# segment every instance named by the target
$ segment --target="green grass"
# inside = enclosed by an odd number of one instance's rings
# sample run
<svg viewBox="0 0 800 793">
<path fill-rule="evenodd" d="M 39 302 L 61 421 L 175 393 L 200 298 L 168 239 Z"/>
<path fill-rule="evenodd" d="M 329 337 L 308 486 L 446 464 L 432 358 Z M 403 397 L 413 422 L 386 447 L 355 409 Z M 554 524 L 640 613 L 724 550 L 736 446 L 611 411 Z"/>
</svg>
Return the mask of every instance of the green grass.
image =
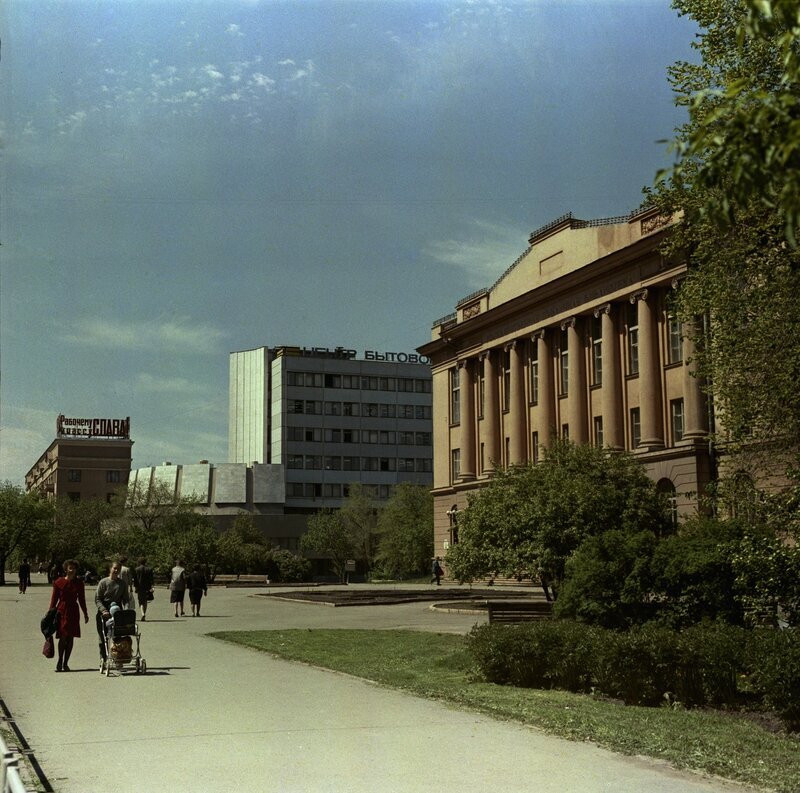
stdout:
<svg viewBox="0 0 800 793">
<path fill-rule="evenodd" d="M 589 741 L 624 754 L 648 756 L 666 761 L 679 768 L 691 769 L 785 793 L 796 793 L 800 776 L 800 739 L 796 736 L 771 733 L 747 719 L 716 712 L 634 707 L 567 692 L 526 689 L 488 684 L 477 679 L 462 636 L 406 631 L 336 630 L 287 630 L 279 631 L 221 632 L 209 634 L 215 638 L 236 643 L 285 658 L 343 672 L 421 696 L 436 699 L 502 719 L 516 721 L 571 740 Z"/>
</svg>

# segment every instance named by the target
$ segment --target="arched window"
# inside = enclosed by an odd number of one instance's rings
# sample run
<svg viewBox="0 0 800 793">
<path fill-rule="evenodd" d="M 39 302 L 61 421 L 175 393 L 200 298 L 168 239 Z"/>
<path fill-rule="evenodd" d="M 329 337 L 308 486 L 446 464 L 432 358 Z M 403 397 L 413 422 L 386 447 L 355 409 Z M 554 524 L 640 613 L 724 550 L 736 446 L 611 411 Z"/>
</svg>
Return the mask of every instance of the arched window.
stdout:
<svg viewBox="0 0 800 793">
<path fill-rule="evenodd" d="M 677 528 L 678 521 L 677 496 L 675 486 L 669 478 L 662 478 L 657 482 L 656 487 L 658 492 L 664 494 L 667 500 L 669 506 L 669 510 L 671 527 L 673 531 Z"/>
<path fill-rule="evenodd" d="M 458 533 L 458 516 L 459 510 L 457 504 L 453 504 L 451 508 L 446 513 L 449 519 L 450 529 L 449 528 L 450 538 L 450 544 L 452 545 L 457 544 L 459 540 Z"/>
</svg>

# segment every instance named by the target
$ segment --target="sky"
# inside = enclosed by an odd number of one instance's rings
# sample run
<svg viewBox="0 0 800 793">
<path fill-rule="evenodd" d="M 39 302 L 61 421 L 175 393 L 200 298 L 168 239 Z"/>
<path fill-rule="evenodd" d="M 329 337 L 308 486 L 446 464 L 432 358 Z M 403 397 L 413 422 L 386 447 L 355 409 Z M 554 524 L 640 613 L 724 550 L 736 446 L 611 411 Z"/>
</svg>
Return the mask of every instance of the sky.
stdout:
<svg viewBox="0 0 800 793">
<path fill-rule="evenodd" d="M 56 416 L 130 418 L 134 468 L 162 463 L 227 462 L 228 352 L 280 344 L 410 352 L 430 339 L 431 325 L 471 292 L 490 285 L 525 250 L 531 231 L 567 212 L 589 219 L 626 214 L 641 204 L 642 190 L 671 159 L 664 141 L 683 120 L 667 81 L 667 67 L 693 57 L 694 25 L 662 0 L 554 0 L 453 2 L 405 0 L 172 1 L 124 0 L 6 0 L 0 6 L 0 479 L 18 484 L 55 437 Z"/>
</svg>

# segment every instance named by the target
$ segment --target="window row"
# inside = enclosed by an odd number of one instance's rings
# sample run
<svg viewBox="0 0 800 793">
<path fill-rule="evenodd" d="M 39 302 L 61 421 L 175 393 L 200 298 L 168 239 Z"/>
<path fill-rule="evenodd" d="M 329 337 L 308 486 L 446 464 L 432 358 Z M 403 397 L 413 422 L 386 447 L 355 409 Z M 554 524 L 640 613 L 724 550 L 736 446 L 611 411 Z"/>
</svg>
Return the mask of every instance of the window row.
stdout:
<svg viewBox="0 0 800 793">
<path fill-rule="evenodd" d="M 637 306 L 633 304 L 627 307 L 625 318 L 626 375 L 635 375 L 639 374 L 639 336 Z M 591 352 L 590 361 L 591 386 L 601 386 L 603 381 L 603 355 L 601 318 L 591 318 L 588 331 Z M 666 327 L 667 339 L 666 350 L 668 366 L 683 362 L 683 330 L 681 322 L 674 316 L 668 314 Z M 568 329 L 558 332 L 555 352 L 558 362 L 558 396 L 567 396 L 569 391 L 569 364 Z M 532 405 L 539 402 L 539 373 L 538 346 L 534 341 L 530 346 L 530 353 L 528 361 L 529 394 Z M 450 424 L 460 423 L 460 370 L 456 367 L 450 370 Z M 511 352 L 504 349 L 501 354 L 502 374 L 502 400 L 503 410 L 510 410 Z M 483 418 L 485 407 L 485 372 L 484 362 L 481 358 L 478 362 L 478 415 Z"/>
<path fill-rule="evenodd" d="M 287 386 L 296 386 L 322 388 L 336 388 L 424 393 L 431 393 L 431 380 L 427 378 L 411 378 L 377 377 L 368 376 L 287 371 L 286 376 Z"/>
<path fill-rule="evenodd" d="M 431 405 L 405 405 L 373 403 L 335 402 L 312 400 L 287 400 L 287 412 L 291 414 L 322 415 L 352 417 L 385 418 L 418 419 L 431 419 L 432 415 Z"/>
<path fill-rule="evenodd" d="M 345 498 L 349 496 L 350 484 L 328 483 L 287 483 L 287 496 L 295 498 Z M 383 500 L 388 499 L 393 495 L 394 485 L 364 485 L 360 487 L 370 497 Z"/>
<path fill-rule="evenodd" d="M 428 432 L 392 431 L 364 429 L 313 428 L 300 427 L 287 427 L 287 440 L 299 442 L 349 443 L 432 446 L 432 433 Z"/>
<path fill-rule="evenodd" d="M 105 475 L 105 482 L 115 484 L 121 482 L 121 470 L 106 470 Z M 67 481 L 76 483 L 82 481 L 82 469 L 68 469 L 67 474 Z"/>
<path fill-rule="evenodd" d="M 426 473 L 432 472 L 432 458 L 410 458 L 311 455 L 291 454 L 287 456 L 287 468 L 298 470 L 364 471 L 383 472 Z"/>
</svg>

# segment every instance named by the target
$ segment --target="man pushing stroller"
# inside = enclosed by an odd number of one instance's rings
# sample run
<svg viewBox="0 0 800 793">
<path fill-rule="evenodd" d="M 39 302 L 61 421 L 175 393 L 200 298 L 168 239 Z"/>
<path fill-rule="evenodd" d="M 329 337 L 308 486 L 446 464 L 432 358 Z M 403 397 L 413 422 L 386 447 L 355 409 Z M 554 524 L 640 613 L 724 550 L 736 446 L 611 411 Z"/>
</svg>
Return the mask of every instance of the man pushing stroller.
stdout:
<svg viewBox="0 0 800 793">
<path fill-rule="evenodd" d="M 118 604 L 130 608 L 130 596 L 127 585 L 120 577 L 120 563 L 116 561 L 111 564 L 108 576 L 100 580 L 97 586 L 95 594 L 95 602 L 97 607 L 96 622 L 101 658 L 107 661 L 105 624 L 111 616 L 111 604 Z"/>
</svg>

